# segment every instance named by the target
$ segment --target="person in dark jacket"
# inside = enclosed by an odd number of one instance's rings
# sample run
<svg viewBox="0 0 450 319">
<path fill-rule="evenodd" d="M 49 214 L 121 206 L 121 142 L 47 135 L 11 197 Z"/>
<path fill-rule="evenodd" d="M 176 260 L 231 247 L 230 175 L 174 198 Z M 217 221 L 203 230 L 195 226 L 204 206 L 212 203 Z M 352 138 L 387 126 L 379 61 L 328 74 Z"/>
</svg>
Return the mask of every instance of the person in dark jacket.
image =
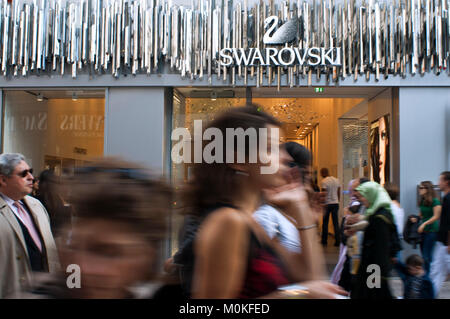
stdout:
<svg viewBox="0 0 450 319">
<path fill-rule="evenodd" d="M 392 295 L 389 288 L 388 279 L 389 273 L 391 269 L 391 258 L 395 256 L 391 250 L 391 244 L 392 234 L 396 229 L 391 211 L 391 200 L 387 192 L 382 186 L 375 182 L 366 182 L 356 188 L 355 195 L 360 203 L 361 203 L 367 208 L 364 215 L 359 217 L 359 220 L 353 221 L 353 223 L 360 222 L 364 220 L 368 221 L 368 225 L 364 231 L 364 236 L 362 246 L 361 260 L 354 287 L 351 293 L 351 299 L 392 299 Z M 374 268 L 373 265 L 377 265 L 379 268 Z M 369 281 L 374 285 L 368 285 Z M 375 278 L 378 274 L 379 278 Z"/>
<path fill-rule="evenodd" d="M 416 254 L 414 254 L 409 256 L 406 260 L 406 265 L 405 265 L 399 261 L 395 261 L 395 268 L 403 282 L 404 286 L 404 299 L 435 299 L 433 286 L 431 280 L 425 272 L 424 267 L 424 262 L 423 258 Z"/>
<path fill-rule="evenodd" d="M 53 171 L 49 170 L 45 170 L 40 173 L 38 187 L 35 193 L 34 197 L 38 199 L 44 206 L 49 214 L 51 227 L 54 237 L 58 240 L 61 234 L 62 227 L 72 223 L 72 209 L 70 205 L 66 204 L 61 196 L 61 185 L 59 177 L 55 175 Z"/>
<path fill-rule="evenodd" d="M 408 219 L 404 228 L 403 237 L 403 238 L 408 244 L 412 245 L 415 250 L 417 246 L 420 242 L 421 242 L 422 238 L 421 234 L 417 231 L 420 225 L 420 217 L 416 215 L 409 215 Z"/>
<path fill-rule="evenodd" d="M 192 279 L 194 267 L 194 260 L 192 257 L 194 253 L 194 241 L 202 220 L 195 216 L 187 215 L 185 219 L 182 227 L 180 233 L 179 249 L 172 258 L 171 262 L 176 268 L 179 274 L 180 282 L 182 291 L 185 297 L 190 297 L 190 294 L 192 286 Z"/>
<path fill-rule="evenodd" d="M 449 246 L 450 238 L 450 171 L 446 171 L 441 173 L 439 180 L 439 185 L 443 193 L 442 210 L 439 226 L 439 228 L 436 245 L 433 256 L 433 261 L 431 265 L 430 277 L 431 277 L 435 291 L 436 296 L 438 296 L 443 283 L 450 273 L 450 244 Z"/>
</svg>

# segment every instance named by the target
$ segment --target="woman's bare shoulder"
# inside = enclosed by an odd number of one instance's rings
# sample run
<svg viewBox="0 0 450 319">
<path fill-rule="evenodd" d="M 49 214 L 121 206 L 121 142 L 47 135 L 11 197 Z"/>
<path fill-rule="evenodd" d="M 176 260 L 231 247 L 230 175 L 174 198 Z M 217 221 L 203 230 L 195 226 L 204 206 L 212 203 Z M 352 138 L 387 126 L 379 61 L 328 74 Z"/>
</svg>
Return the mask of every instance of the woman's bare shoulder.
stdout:
<svg viewBox="0 0 450 319">
<path fill-rule="evenodd" d="M 218 237 L 222 236 L 226 234 L 235 236 L 239 233 L 241 233 L 248 230 L 248 225 L 245 218 L 241 212 L 234 208 L 228 207 L 223 207 L 212 212 L 205 220 L 202 224 L 200 231 L 202 236 L 213 237 Z"/>
<path fill-rule="evenodd" d="M 230 207 L 223 207 L 216 210 L 209 214 L 209 216 L 205 219 L 204 224 L 208 224 L 223 223 L 229 224 L 231 226 L 238 226 L 245 223 L 245 219 L 242 213 L 238 210 L 234 208 Z"/>
</svg>

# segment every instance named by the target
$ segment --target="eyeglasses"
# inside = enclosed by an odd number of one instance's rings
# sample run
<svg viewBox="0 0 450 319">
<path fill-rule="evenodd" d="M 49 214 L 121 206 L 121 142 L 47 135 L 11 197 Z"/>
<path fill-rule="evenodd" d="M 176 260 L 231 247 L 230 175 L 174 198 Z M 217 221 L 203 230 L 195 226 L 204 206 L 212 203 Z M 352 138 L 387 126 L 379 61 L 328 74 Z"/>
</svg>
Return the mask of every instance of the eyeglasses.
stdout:
<svg viewBox="0 0 450 319">
<path fill-rule="evenodd" d="M 29 169 L 27 169 L 19 173 L 17 173 L 18 176 L 24 178 L 28 175 L 29 172 L 32 176 L 33 172 L 33 169 L 31 168 Z"/>
</svg>

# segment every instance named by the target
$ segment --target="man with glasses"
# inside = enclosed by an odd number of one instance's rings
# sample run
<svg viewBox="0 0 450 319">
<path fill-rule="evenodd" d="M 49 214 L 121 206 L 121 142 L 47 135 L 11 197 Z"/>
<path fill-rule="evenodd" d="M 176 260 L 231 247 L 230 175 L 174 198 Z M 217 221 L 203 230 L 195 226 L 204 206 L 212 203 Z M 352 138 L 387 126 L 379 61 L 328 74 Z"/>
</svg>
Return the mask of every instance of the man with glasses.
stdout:
<svg viewBox="0 0 450 319">
<path fill-rule="evenodd" d="M 55 242 L 50 227 L 48 214 L 41 202 L 28 195 L 32 192 L 33 182 L 33 171 L 25 161 L 24 155 L 18 154 L 5 154 L 0 154 L 0 298 L 17 296 L 21 292 L 31 286 L 33 278 L 33 272 L 54 272 L 59 266 Z"/>
</svg>

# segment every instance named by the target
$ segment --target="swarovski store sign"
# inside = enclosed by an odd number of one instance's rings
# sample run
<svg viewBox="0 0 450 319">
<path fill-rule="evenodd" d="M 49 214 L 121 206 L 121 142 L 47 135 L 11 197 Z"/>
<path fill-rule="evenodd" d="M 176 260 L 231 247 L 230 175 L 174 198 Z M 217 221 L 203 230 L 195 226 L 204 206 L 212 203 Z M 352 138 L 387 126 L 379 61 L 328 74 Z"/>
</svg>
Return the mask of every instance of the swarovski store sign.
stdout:
<svg viewBox="0 0 450 319">
<path fill-rule="evenodd" d="M 310 66 L 327 65 L 340 66 L 340 48 L 329 49 L 321 48 L 315 48 L 303 49 L 286 47 L 279 50 L 275 48 L 266 48 L 263 54 L 259 49 L 252 48 L 247 51 L 241 48 L 240 49 L 232 48 L 225 48 L 221 50 L 220 55 L 222 59 L 220 63 L 221 66 L 239 65 L 250 66 L 254 66 L 258 65 L 265 66 L 290 66 L 297 65 L 301 66 L 306 65 Z"/>
<path fill-rule="evenodd" d="M 179 73 L 181 77 L 193 80 L 207 79 L 211 83 L 213 75 L 223 80 L 225 85 L 235 85 L 238 78 L 246 85 L 249 77 L 256 78 L 256 86 L 276 81 L 280 87 L 280 77 L 286 77 L 288 86 L 311 84 L 313 76 L 319 79 L 323 76 L 335 83 L 350 76 L 356 81 L 366 81 L 372 74 L 378 82 L 390 76 L 405 77 L 416 74 L 448 72 L 450 23 L 448 11 L 450 0 L 364 1 L 305 0 L 291 1 L 253 1 L 250 6 L 247 0 L 197 0 L 187 6 L 172 5 L 172 1 L 156 0 L 17 0 L 0 2 L 0 71 L 7 80 L 30 75 L 71 74 L 74 79 L 80 73 L 88 73 L 94 76 L 113 76 L 161 73 L 169 68 L 171 73 Z"/>
<path fill-rule="evenodd" d="M 298 47 L 291 46 L 287 46 L 280 49 L 268 47 L 263 50 L 263 54 L 259 48 L 251 48 L 247 50 L 240 48 L 223 48 L 220 52 L 221 61 L 220 65 L 225 67 L 233 65 L 256 66 L 256 65 L 265 66 L 292 66 L 297 65 L 301 66 L 306 65 L 310 66 L 325 65 L 341 66 L 340 59 L 340 48 L 332 48 L 328 49 L 315 47 L 302 49 Z M 271 16 L 265 19 L 265 26 L 269 26 L 263 38 L 263 43 L 266 45 L 276 44 L 281 45 L 291 43 L 295 41 L 298 35 L 299 27 L 298 18 L 295 17 L 284 24 L 273 34 L 274 30 L 278 24 L 278 16 Z"/>
</svg>

